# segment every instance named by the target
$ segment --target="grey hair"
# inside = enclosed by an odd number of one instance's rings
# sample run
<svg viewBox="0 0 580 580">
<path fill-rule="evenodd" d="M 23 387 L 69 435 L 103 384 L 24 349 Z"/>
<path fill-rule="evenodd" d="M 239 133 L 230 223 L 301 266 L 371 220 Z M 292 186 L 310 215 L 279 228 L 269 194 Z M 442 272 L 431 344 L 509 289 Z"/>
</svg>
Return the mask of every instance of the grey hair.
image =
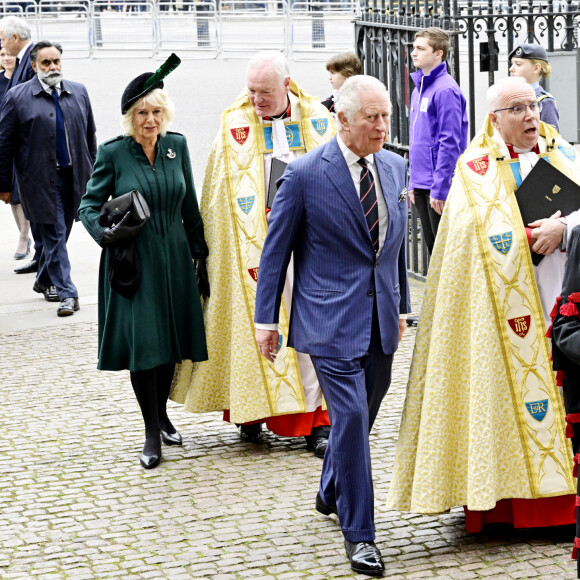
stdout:
<svg viewBox="0 0 580 580">
<path fill-rule="evenodd" d="M 22 40 L 31 40 L 31 29 L 27 22 L 22 18 L 14 16 L 8 16 L 0 20 L 0 33 L 7 37 L 10 37 L 17 34 Z"/>
<path fill-rule="evenodd" d="M 160 134 L 165 135 L 174 118 L 175 110 L 174 105 L 164 90 L 157 88 L 136 101 L 121 118 L 121 127 L 125 135 L 133 136 L 135 132 L 135 127 L 133 121 L 133 114 L 136 109 L 146 103 L 153 107 L 158 107 L 163 109 L 163 120 L 160 127 Z"/>
<path fill-rule="evenodd" d="M 522 84 L 529 86 L 531 91 L 534 91 L 522 77 L 515 77 L 509 76 L 498 81 L 489 87 L 486 93 L 486 97 L 489 111 L 492 112 L 499 108 L 499 102 L 504 93 L 509 92 L 513 90 L 517 91 L 522 89 Z"/>
<path fill-rule="evenodd" d="M 290 71 L 288 62 L 284 55 L 278 52 L 272 51 L 261 51 L 250 58 L 247 67 L 247 74 L 251 70 L 258 68 L 260 68 L 266 64 L 270 64 L 281 82 L 286 78 L 290 76 Z"/>
<path fill-rule="evenodd" d="M 383 83 L 374 77 L 367 75 L 357 75 L 348 78 L 339 90 L 336 96 L 335 103 L 335 109 L 336 113 L 343 112 L 349 123 L 353 123 L 355 115 L 361 108 L 361 93 L 366 90 L 373 90 L 377 92 L 385 92 L 388 102 L 388 112 L 391 113 L 391 105 L 387 89 Z"/>
</svg>

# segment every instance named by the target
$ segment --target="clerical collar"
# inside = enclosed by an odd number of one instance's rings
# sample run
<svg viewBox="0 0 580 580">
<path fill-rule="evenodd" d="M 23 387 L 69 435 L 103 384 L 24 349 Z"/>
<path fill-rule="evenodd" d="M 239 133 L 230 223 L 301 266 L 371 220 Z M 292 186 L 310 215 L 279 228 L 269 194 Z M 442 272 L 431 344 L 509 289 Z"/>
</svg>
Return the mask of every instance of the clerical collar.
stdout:
<svg viewBox="0 0 580 580">
<path fill-rule="evenodd" d="M 262 120 L 266 121 L 281 119 L 285 119 L 290 118 L 291 114 L 291 104 L 289 101 L 287 109 L 281 114 L 276 116 L 264 116 Z"/>
<path fill-rule="evenodd" d="M 539 146 L 537 142 L 534 147 L 530 149 L 526 150 L 520 149 L 509 144 L 506 144 L 512 159 L 519 157 L 520 154 L 533 152 L 539 155 L 540 153 Z"/>
</svg>

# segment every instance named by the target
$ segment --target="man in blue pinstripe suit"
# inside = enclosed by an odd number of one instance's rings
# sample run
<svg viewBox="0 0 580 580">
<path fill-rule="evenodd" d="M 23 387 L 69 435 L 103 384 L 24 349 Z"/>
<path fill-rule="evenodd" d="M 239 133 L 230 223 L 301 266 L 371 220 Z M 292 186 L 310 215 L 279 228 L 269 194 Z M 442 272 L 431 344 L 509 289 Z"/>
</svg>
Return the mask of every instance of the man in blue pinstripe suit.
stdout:
<svg viewBox="0 0 580 580">
<path fill-rule="evenodd" d="M 327 450 L 323 464 L 320 489 L 316 499 L 316 509 L 325 515 L 338 514 L 345 541 L 345 548 L 353 569 L 363 574 L 381 575 L 385 567 L 375 543 L 373 489 L 368 435 L 390 383 L 392 359 L 405 327 L 404 315 L 410 311 L 406 261 L 406 227 L 407 223 L 406 166 L 402 158 L 382 149 L 388 132 L 391 107 L 386 89 L 378 79 L 361 75 L 348 79 L 337 95 L 335 108 L 340 124 L 339 134 L 335 139 L 291 163 L 280 180 L 260 263 L 255 314 L 256 337 L 261 353 L 270 361 L 274 361 L 278 346 L 277 326 L 283 285 L 290 256 L 294 255 L 295 280 L 288 345 L 310 355 L 327 403 L 332 426 Z"/>
</svg>

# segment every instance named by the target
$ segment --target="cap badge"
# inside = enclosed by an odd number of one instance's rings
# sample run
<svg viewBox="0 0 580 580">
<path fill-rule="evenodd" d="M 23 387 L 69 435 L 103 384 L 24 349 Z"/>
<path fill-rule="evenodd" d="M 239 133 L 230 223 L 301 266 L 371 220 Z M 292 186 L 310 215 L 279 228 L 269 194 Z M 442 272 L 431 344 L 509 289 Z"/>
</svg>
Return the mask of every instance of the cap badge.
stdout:
<svg viewBox="0 0 580 580">
<path fill-rule="evenodd" d="M 174 159 L 176 156 L 176 154 L 170 147 L 167 152 L 167 157 L 170 159 Z"/>
<path fill-rule="evenodd" d="M 518 47 L 515 53 L 515 56 L 520 57 L 523 53 L 523 51 L 521 47 Z"/>
</svg>

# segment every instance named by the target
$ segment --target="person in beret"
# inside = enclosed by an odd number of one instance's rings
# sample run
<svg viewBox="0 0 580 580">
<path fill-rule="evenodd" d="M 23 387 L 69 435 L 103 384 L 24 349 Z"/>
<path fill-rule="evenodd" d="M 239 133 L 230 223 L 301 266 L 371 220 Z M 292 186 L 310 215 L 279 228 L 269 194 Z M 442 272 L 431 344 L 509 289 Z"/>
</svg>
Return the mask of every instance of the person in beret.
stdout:
<svg viewBox="0 0 580 580">
<path fill-rule="evenodd" d="M 113 371 L 129 369 L 132 385 L 144 419 L 146 436 L 140 463 L 146 469 L 157 467 L 161 458 L 161 441 L 167 445 L 182 445 L 182 438 L 168 417 L 166 407 L 176 363 L 185 359 L 199 361 L 208 359 L 200 296 L 209 296 L 205 264 L 208 252 L 194 186 L 189 150 L 184 135 L 167 131 L 174 115 L 174 107 L 163 87 L 162 79 L 172 68 L 167 62 L 155 73 L 143 73 L 131 81 L 122 95 L 121 104 L 123 135 L 99 145 L 94 171 L 79 209 L 79 216 L 89 233 L 103 249 L 99 277 L 99 369 Z M 150 220 L 143 225 L 131 225 L 127 214 L 116 226 L 104 227 L 99 224 L 100 209 L 109 198 L 116 198 L 135 189 L 141 193 L 150 210 Z M 118 249 L 126 247 L 126 240 L 134 240 L 138 258 L 135 276 L 124 285 L 114 284 L 109 275 L 109 264 Z"/>
<path fill-rule="evenodd" d="M 511 76 L 521 77 L 534 88 L 538 102 L 540 106 L 540 120 L 544 122 L 553 125 L 559 132 L 559 114 L 556 102 L 553 96 L 544 89 L 540 84 L 540 79 L 548 78 L 551 74 L 551 66 L 548 61 L 548 56 L 546 51 L 541 45 L 524 43 L 520 45 L 510 52 L 508 57 L 511 61 L 511 66 L 509 70 Z"/>
</svg>

